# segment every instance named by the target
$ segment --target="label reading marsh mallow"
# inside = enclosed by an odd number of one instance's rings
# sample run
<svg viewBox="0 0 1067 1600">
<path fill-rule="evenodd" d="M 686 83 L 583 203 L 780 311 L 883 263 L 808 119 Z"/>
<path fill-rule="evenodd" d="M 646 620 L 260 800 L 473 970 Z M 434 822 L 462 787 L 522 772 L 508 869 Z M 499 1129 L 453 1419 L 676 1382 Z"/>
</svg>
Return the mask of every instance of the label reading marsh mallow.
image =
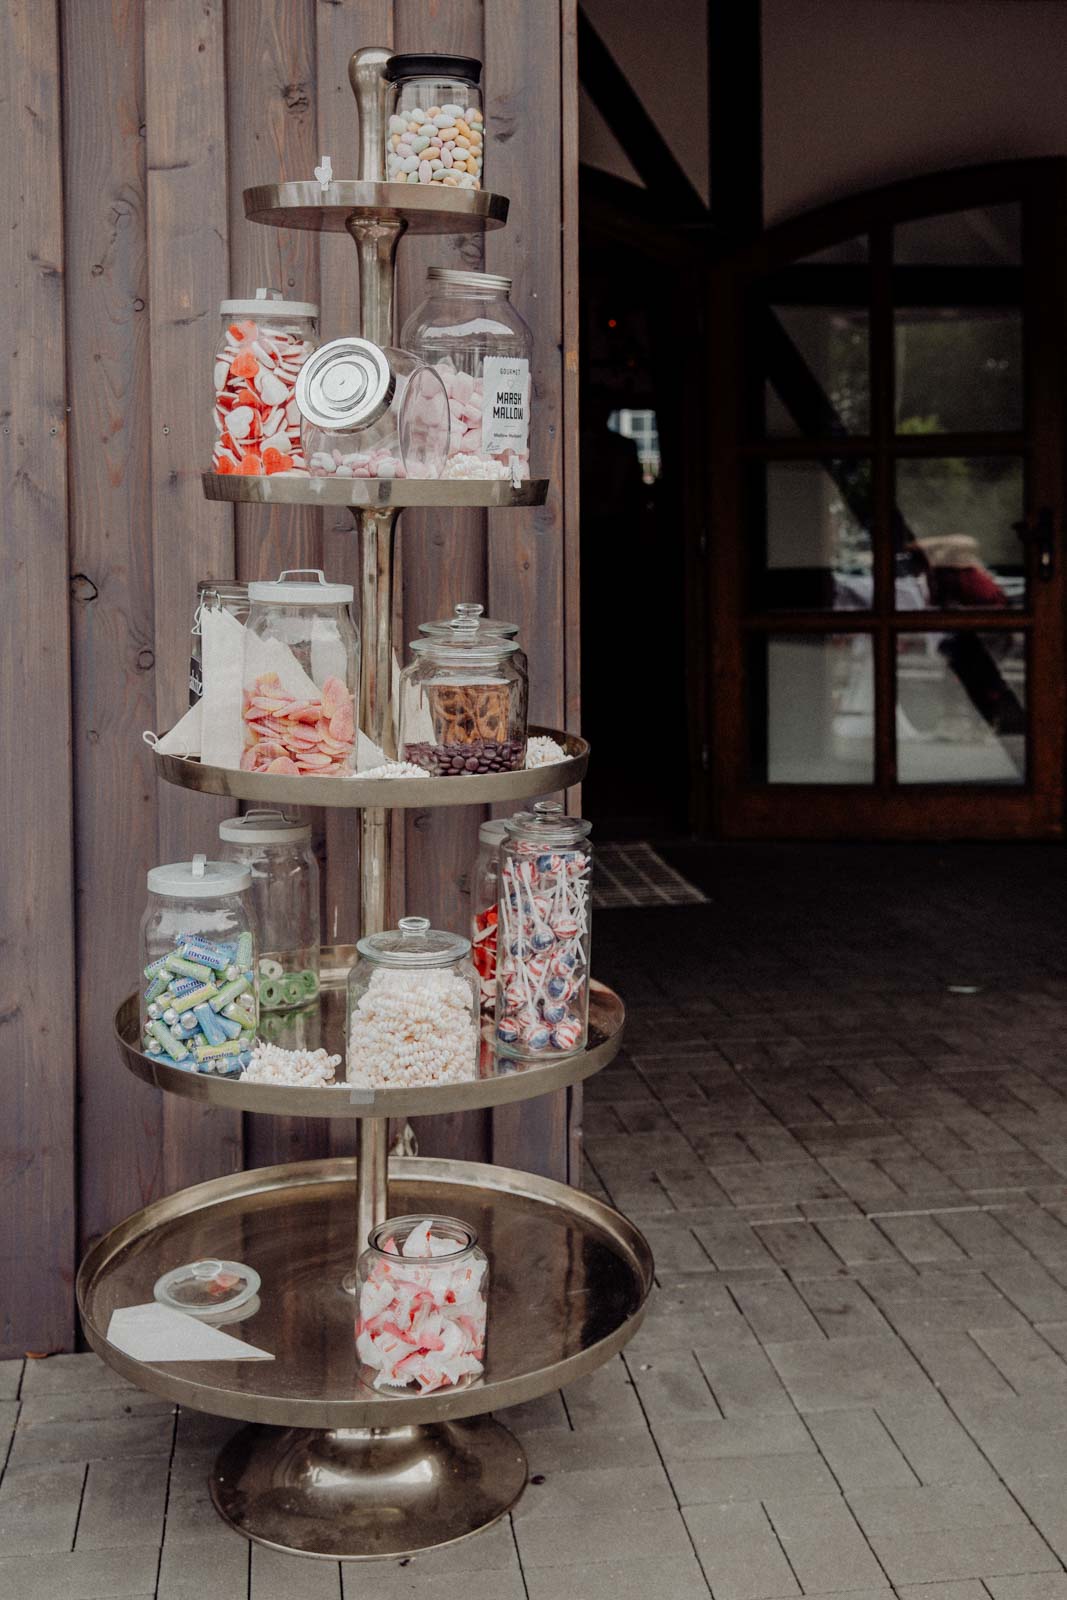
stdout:
<svg viewBox="0 0 1067 1600">
<path fill-rule="evenodd" d="M 498 456 L 509 450 L 524 456 L 528 451 L 530 378 L 529 363 L 525 358 L 488 356 L 484 360 L 483 375 L 482 450 L 485 455 Z"/>
</svg>

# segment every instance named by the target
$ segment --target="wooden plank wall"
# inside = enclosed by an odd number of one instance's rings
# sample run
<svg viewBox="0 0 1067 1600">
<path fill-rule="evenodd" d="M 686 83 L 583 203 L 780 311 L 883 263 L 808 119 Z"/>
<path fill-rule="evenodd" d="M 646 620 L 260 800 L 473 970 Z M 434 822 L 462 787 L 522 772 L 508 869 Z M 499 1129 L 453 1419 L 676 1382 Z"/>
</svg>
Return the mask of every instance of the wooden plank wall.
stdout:
<svg viewBox="0 0 1067 1600">
<path fill-rule="evenodd" d="M 0 1173 L 8 1225 L 0 1231 L 0 1355 L 71 1348 L 76 1339 L 72 1283 L 80 1252 L 107 1227 L 156 1196 L 227 1170 L 352 1148 L 343 1125 L 224 1116 L 153 1092 L 122 1071 L 110 1033 L 115 1004 L 132 985 L 146 868 L 210 845 L 227 804 L 156 784 L 141 730 L 170 724 L 184 707 L 194 584 L 204 576 L 272 577 L 282 566 L 324 565 L 332 576 L 358 577 L 355 542 L 344 515 L 217 506 L 203 500 L 198 477 L 210 449 L 210 377 L 219 299 L 271 282 L 295 298 L 321 301 L 324 338 L 356 328 L 356 257 L 348 239 L 262 229 L 245 224 L 240 192 L 251 184 L 307 175 L 324 152 L 340 177 L 355 172 L 357 133 L 346 68 L 352 49 L 370 43 L 471 53 L 486 61 L 489 182 L 513 201 L 509 228 L 489 238 L 401 242 L 397 326 L 418 299 L 431 261 L 507 271 L 536 338 L 534 464 L 554 479 L 549 505 L 537 512 L 409 515 L 401 535 L 403 637 L 464 598 L 520 620 L 532 667 L 532 713 L 577 729 L 576 81 L 572 0 L 133 0 L 11 0 L 0 23 L 5 120 L 0 162 L 15 225 L 5 230 L 9 313 L 1 424 L 5 494 L 0 603 L 5 648 L 2 800 L 12 852 L 3 877 L 4 962 L 0 963 Z M 419 1122 L 420 1147 L 566 1175 L 567 1102 L 560 1097 L 536 1107 Z M 407 907 L 465 930 L 468 875 L 480 814 L 416 812 L 398 830 Z M 344 942 L 357 935 L 358 893 L 354 817 L 311 811 L 327 863 L 329 937 Z"/>
</svg>

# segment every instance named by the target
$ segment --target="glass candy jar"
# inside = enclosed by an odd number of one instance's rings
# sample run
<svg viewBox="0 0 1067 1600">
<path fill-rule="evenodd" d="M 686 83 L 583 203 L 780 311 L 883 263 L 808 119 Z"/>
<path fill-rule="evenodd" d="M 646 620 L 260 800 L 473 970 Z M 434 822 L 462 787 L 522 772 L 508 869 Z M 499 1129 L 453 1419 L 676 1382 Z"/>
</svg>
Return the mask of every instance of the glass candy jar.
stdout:
<svg viewBox="0 0 1067 1600">
<path fill-rule="evenodd" d="M 528 680 L 515 642 L 498 636 L 484 638 L 475 629 L 458 627 L 446 637 L 427 637 L 410 643 L 415 659 L 400 676 L 400 741 L 404 759 L 439 777 L 484 774 L 521 768 L 526 757 Z"/>
<path fill-rule="evenodd" d="M 384 75 L 395 87 L 385 134 L 384 168 L 387 182 L 469 189 L 482 188 L 485 132 L 481 85 L 482 63 L 474 58 L 433 53 L 396 54 L 385 64 Z"/>
<path fill-rule="evenodd" d="M 560 805 L 545 801 L 508 819 L 500 853 L 496 1016 L 498 1048 L 525 1060 L 578 1052 L 585 1047 L 588 1033 L 591 863 L 590 822 L 566 815 Z"/>
<path fill-rule="evenodd" d="M 355 762 L 355 710 L 358 692 L 359 640 L 350 612 L 354 591 L 350 585 L 327 582 L 321 569 L 284 571 L 276 581 L 249 584 L 250 612 L 244 638 L 243 691 L 244 750 L 240 763 L 242 770 L 291 775 L 337 775 L 353 770 Z"/>
<path fill-rule="evenodd" d="M 200 581 L 197 586 L 197 602 L 191 634 L 189 686 L 189 702 L 192 707 L 203 696 L 203 677 L 201 621 L 204 610 L 224 610 L 243 624 L 247 620 L 249 605 L 247 585 L 232 580 L 210 579 Z"/>
<path fill-rule="evenodd" d="M 300 371 L 295 400 L 301 414 L 304 452 L 311 475 L 357 478 L 436 478 L 442 473 L 447 457 L 449 436 L 448 401 L 441 375 L 407 351 L 380 347 L 365 339 L 348 337 L 323 345 Z"/>
<path fill-rule="evenodd" d="M 495 638 L 516 639 L 519 630 L 517 624 L 484 617 L 484 607 L 476 603 L 463 602 L 455 604 L 453 617 L 418 624 L 419 634 L 444 640 L 474 636 L 486 640 Z M 528 667 L 526 654 L 517 648 L 512 660 L 521 673 L 528 676 Z"/>
<path fill-rule="evenodd" d="M 491 820 L 480 824 L 479 843 L 471 887 L 472 958 L 479 979 L 480 1013 L 483 1023 L 491 1023 L 495 1016 L 496 993 L 497 935 L 500 862 L 500 847 L 507 829 L 505 820 Z"/>
<path fill-rule="evenodd" d="M 456 1218 L 407 1216 L 386 1221 L 373 1228 L 357 1264 L 357 1299 L 356 1345 L 364 1381 L 376 1389 L 416 1389 L 421 1394 L 471 1384 L 484 1370 L 489 1279 L 488 1262 L 472 1227 Z"/>
<path fill-rule="evenodd" d="M 184 1069 L 233 1074 L 249 1063 L 257 1021 L 256 949 L 250 892 L 251 872 L 238 863 L 209 861 L 200 853 L 190 861 L 158 866 L 147 872 L 148 903 L 141 924 L 140 939 L 143 976 L 140 1011 L 143 1047 L 148 1055 Z"/>
<path fill-rule="evenodd" d="M 218 474 L 269 475 L 280 472 L 305 470 L 300 434 L 300 418 L 294 398 L 297 373 L 317 344 L 317 304 L 284 300 L 278 290 L 262 288 L 249 300 L 225 300 L 220 304 L 221 330 L 214 363 L 214 417 L 216 437 L 211 469 Z"/>
<path fill-rule="evenodd" d="M 278 810 L 254 810 L 219 823 L 223 857 L 247 867 L 251 874 L 251 895 L 258 939 L 259 1002 L 262 1011 L 285 1011 L 306 1006 L 319 992 L 319 958 L 321 938 L 318 865 L 312 849 L 310 824 L 290 819 Z"/>
<path fill-rule="evenodd" d="M 359 957 L 348 975 L 348 1083 L 368 1087 L 424 1087 L 470 1080 L 475 1076 L 477 1056 L 477 987 L 467 938 L 432 928 L 427 918 L 402 917 L 397 929 L 367 936 L 357 943 Z"/>
<path fill-rule="evenodd" d="M 510 302 L 510 277 L 436 267 L 428 268 L 427 296 L 407 319 L 400 338 L 404 347 L 437 369 L 445 385 L 450 411 L 449 459 L 443 475 L 450 478 L 521 478 L 529 476 L 529 450 L 532 331 Z"/>
</svg>

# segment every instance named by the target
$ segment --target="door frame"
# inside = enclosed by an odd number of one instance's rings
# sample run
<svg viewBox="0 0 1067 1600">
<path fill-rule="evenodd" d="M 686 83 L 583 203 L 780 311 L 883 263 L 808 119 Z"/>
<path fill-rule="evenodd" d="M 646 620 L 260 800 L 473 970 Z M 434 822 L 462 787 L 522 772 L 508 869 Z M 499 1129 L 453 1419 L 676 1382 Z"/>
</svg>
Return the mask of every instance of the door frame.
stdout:
<svg viewBox="0 0 1067 1600">
<path fill-rule="evenodd" d="M 710 663 L 706 761 L 699 785 L 698 813 L 700 829 L 725 837 L 1056 838 L 1064 830 L 1064 742 L 1067 714 L 1062 536 L 1065 504 L 1064 420 L 1067 319 L 1061 273 L 1067 262 L 1067 159 L 1057 157 L 989 164 L 926 175 L 848 197 L 775 226 L 753 244 L 711 264 L 709 331 L 715 374 L 710 386 L 707 497 L 711 534 L 705 594 Z M 1059 578 L 1051 585 L 1036 581 L 1033 550 L 1028 550 L 1029 661 L 1038 628 L 1047 669 L 1041 682 L 1028 671 L 1028 728 L 1041 727 L 1042 738 L 1028 740 L 1027 784 L 1017 790 L 991 785 L 888 785 L 883 750 L 879 762 L 881 786 L 759 784 L 747 777 L 744 642 L 759 626 L 745 615 L 744 506 L 744 373 L 748 295 L 751 283 L 783 265 L 847 239 L 915 219 L 1005 202 L 1023 206 L 1024 435 L 973 436 L 975 453 L 1022 453 L 1025 465 L 1025 515 L 1047 505 L 1056 511 Z M 791 632 L 868 632 L 880 654 L 876 711 L 880 740 L 891 740 L 895 717 L 893 643 L 896 630 L 940 631 L 932 613 L 890 613 L 892 549 L 880 549 L 881 600 L 873 615 L 839 612 L 828 629 L 825 613 L 781 613 Z M 893 429 L 892 347 L 881 349 L 882 396 L 872 393 L 871 435 L 861 443 L 834 439 L 833 453 L 869 454 L 873 445 L 904 455 Z M 872 303 L 892 306 L 889 249 L 871 261 Z M 966 626 L 1011 629 L 1018 612 L 959 613 Z M 779 453 L 808 459 L 832 452 L 803 439 L 782 443 Z M 872 376 L 875 339 L 892 340 L 891 316 L 872 319 Z M 873 491 L 892 509 L 892 483 L 886 470 Z M 938 436 L 906 446 L 907 453 L 935 455 Z M 957 452 L 967 436 L 945 434 L 949 452 Z"/>
</svg>

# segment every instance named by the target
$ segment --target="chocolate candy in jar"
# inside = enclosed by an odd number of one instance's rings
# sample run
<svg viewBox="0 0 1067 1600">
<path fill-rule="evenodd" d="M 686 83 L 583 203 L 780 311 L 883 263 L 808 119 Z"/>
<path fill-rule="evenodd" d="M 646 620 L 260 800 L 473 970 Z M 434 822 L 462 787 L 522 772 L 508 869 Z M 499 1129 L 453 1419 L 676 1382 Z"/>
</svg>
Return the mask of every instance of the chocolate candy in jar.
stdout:
<svg viewBox="0 0 1067 1600">
<path fill-rule="evenodd" d="M 210 579 L 199 581 L 197 587 L 197 603 L 192 626 L 189 681 L 189 703 L 192 707 L 202 698 L 204 688 L 202 642 L 202 619 L 205 611 L 225 611 L 242 624 L 247 620 L 249 609 L 247 584 L 229 580 Z"/>
<path fill-rule="evenodd" d="M 526 749 L 528 683 L 516 642 L 499 636 L 483 636 L 475 627 L 456 624 L 447 635 L 427 637 L 410 642 L 414 660 L 400 676 L 400 741 L 404 758 L 436 776 L 450 777 L 506 771 L 523 767 Z"/>
<path fill-rule="evenodd" d="M 251 873 L 247 867 L 230 861 L 209 861 L 200 853 L 192 861 L 155 866 L 147 874 L 148 903 L 141 924 L 142 978 L 140 1012 L 143 1051 L 152 1059 L 187 1070 L 235 1075 L 250 1061 L 258 1018 L 258 982 L 253 910 L 250 901 Z"/>
<path fill-rule="evenodd" d="M 394 87 L 389 103 L 390 113 L 385 126 L 384 168 L 389 183 L 433 185 L 443 188 L 478 189 L 482 187 L 485 128 L 481 86 L 482 63 L 475 58 L 429 52 L 393 55 L 386 63 L 382 74 Z"/>
<path fill-rule="evenodd" d="M 402 1393 L 408 1387 L 421 1394 L 469 1385 L 484 1371 L 489 1281 L 488 1261 L 471 1226 L 456 1218 L 404 1216 L 384 1221 L 372 1229 L 357 1264 L 358 1316 L 355 1341 L 364 1381 L 376 1389 Z"/>
<path fill-rule="evenodd" d="M 300 418 L 294 396 L 297 376 L 306 358 L 317 347 L 317 304 L 284 300 L 277 289 L 258 288 L 253 299 L 222 301 L 220 306 L 221 330 L 214 361 L 214 420 L 216 437 L 211 469 L 218 474 L 271 475 L 281 472 L 304 474 L 306 467 L 300 436 Z"/>
<path fill-rule="evenodd" d="M 432 928 L 427 918 L 404 917 L 395 929 L 363 937 L 357 944 L 358 958 L 349 973 L 347 1082 L 354 1085 L 372 1087 L 428 1087 L 474 1079 L 477 1068 L 477 981 L 470 960 L 470 941 L 453 933 Z"/>
<path fill-rule="evenodd" d="M 320 569 L 284 571 L 276 581 L 249 584 L 250 613 L 244 636 L 242 713 L 245 745 L 240 764 L 241 770 L 291 776 L 338 776 L 354 769 L 360 645 L 350 609 L 354 595 L 353 586 L 328 582 Z"/>
<path fill-rule="evenodd" d="M 496 972 L 498 949 L 497 939 L 500 849 L 506 828 L 505 820 L 491 820 L 480 824 L 479 843 L 471 885 L 471 932 L 472 957 L 479 980 L 481 1018 L 490 1030 L 486 1036 L 491 1038 L 496 1002 Z"/>
<path fill-rule="evenodd" d="M 301 415 L 304 452 L 311 475 L 347 478 L 438 478 L 446 463 L 449 437 L 448 397 L 439 374 L 407 351 L 380 347 L 364 339 L 349 336 L 323 345 L 300 371 L 295 399 Z"/>
<path fill-rule="evenodd" d="M 321 933 L 318 865 L 311 846 L 311 824 L 286 817 L 280 810 L 256 809 L 220 822 L 221 856 L 247 867 L 251 873 L 251 896 L 256 921 L 260 1006 L 262 1012 L 291 1012 L 310 1005 L 318 996 Z M 265 1037 L 274 1037 L 274 1030 L 264 1030 Z"/>
<path fill-rule="evenodd" d="M 588 1037 L 591 870 L 590 822 L 566 815 L 560 805 L 545 800 L 507 820 L 500 855 L 497 937 L 496 1029 L 498 1049 L 520 1059 L 541 1059 L 574 1053 L 584 1048 Z"/>
<path fill-rule="evenodd" d="M 510 301 L 510 277 L 431 266 L 427 275 L 427 296 L 409 316 L 402 329 L 401 344 L 438 371 L 446 388 L 450 413 L 449 459 L 443 474 L 447 478 L 523 479 L 529 476 L 532 331 Z"/>
</svg>

